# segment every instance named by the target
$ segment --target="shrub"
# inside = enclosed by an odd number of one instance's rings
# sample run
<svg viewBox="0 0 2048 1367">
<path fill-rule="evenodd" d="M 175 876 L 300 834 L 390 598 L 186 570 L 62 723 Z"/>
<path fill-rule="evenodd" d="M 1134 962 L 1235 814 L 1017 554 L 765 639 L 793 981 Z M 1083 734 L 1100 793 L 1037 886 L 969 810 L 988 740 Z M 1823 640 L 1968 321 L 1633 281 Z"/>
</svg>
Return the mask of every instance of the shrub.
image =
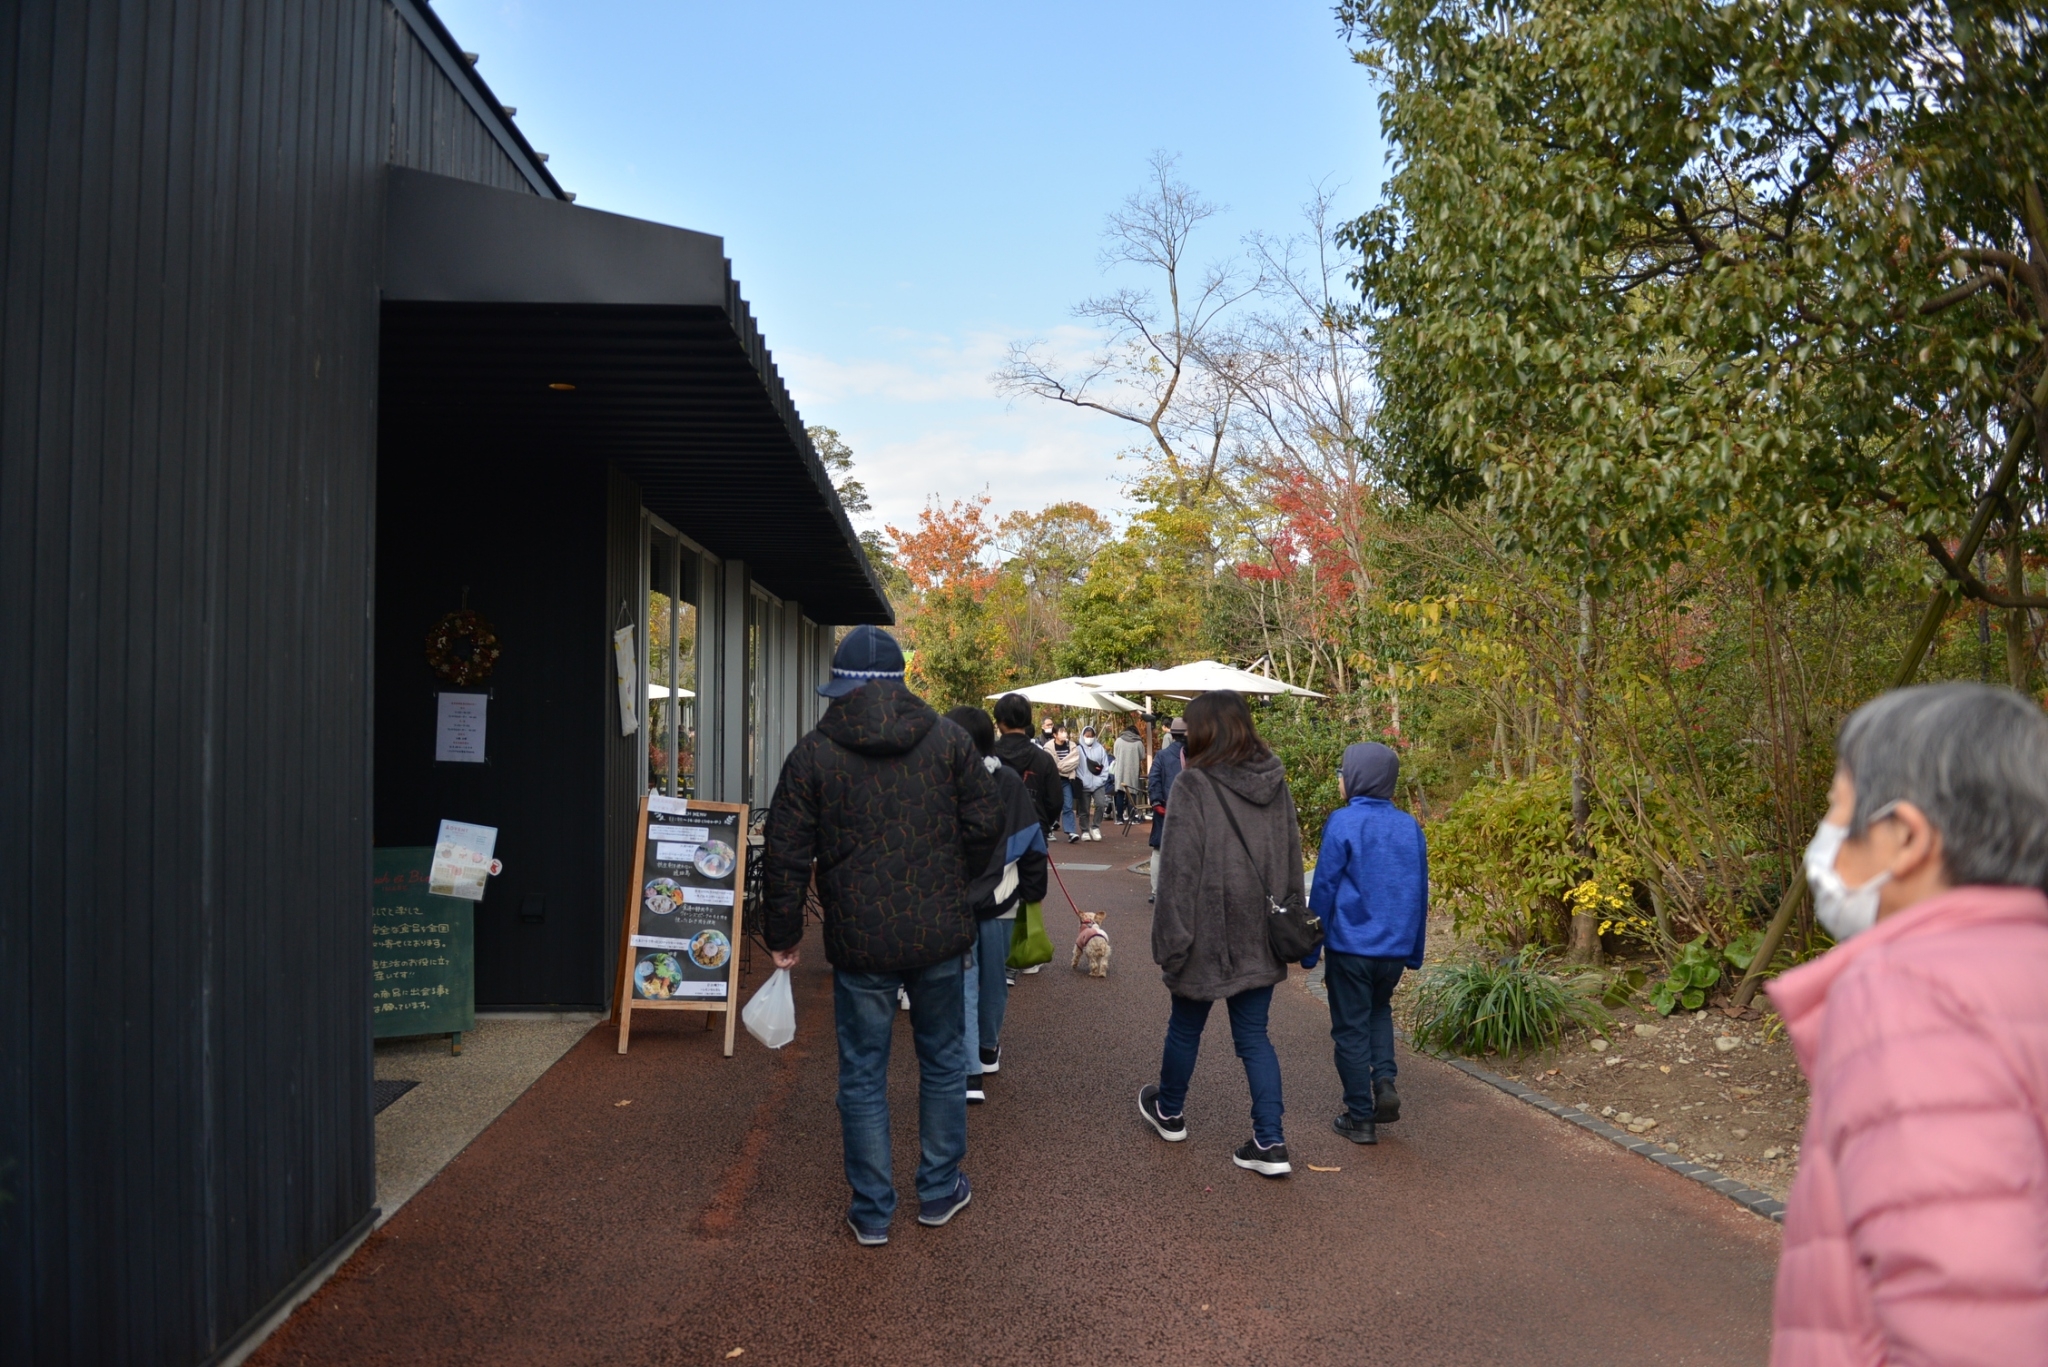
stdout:
<svg viewBox="0 0 2048 1367">
<path fill-rule="evenodd" d="M 1604 1028 L 1611 1018 L 1587 992 L 1586 975 L 1566 982 L 1542 970 L 1540 954 L 1526 948 L 1516 954 L 1469 960 L 1432 969 L 1424 974 L 1419 988 L 1412 1035 L 1417 1046 L 1438 1052 L 1515 1054 L 1558 1043 L 1568 1027 Z"/>
<path fill-rule="evenodd" d="M 1670 976 L 1652 990 L 1651 1003 L 1660 1014 L 1669 1016 L 1675 1009 L 1697 1010 L 1704 1005 L 1708 995 L 1721 981 L 1725 965 L 1739 973 L 1749 968 L 1764 936 L 1761 930 L 1750 930 L 1720 949 L 1713 948 L 1704 935 L 1684 944 L 1672 963 Z"/>
<path fill-rule="evenodd" d="M 1602 890 L 1628 887 L 1636 870 L 1602 811 L 1596 809 L 1591 864 L 1572 844 L 1569 779 L 1560 771 L 1540 770 L 1532 777 L 1511 782 L 1482 782 L 1467 790 L 1428 830 L 1433 897 L 1451 911 L 1456 931 L 1514 949 L 1529 944 L 1560 944 L 1564 940 L 1573 904 L 1586 900 L 1586 910 L 1601 912 L 1615 896 Z"/>
</svg>

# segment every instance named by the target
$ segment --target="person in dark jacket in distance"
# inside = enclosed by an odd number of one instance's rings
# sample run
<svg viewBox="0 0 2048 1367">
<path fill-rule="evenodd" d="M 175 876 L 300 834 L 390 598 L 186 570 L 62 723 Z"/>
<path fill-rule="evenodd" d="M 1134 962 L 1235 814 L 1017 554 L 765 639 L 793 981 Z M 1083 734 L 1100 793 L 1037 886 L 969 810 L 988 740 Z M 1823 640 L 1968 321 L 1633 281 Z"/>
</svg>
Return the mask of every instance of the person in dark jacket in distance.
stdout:
<svg viewBox="0 0 2048 1367">
<path fill-rule="evenodd" d="M 1139 1092 L 1140 1115 L 1166 1140 L 1179 1141 L 1187 1134 L 1183 1110 L 1205 1022 L 1215 1001 L 1226 1001 L 1235 1051 L 1243 1063 L 1252 1099 L 1253 1138 L 1235 1151 L 1235 1164 L 1273 1178 L 1292 1172 L 1282 1129 L 1283 1105 L 1279 1065 L 1266 1029 L 1273 987 L 1287 977 L 1287 967 L 1272 950 L 1267 925 L 1273 901 L 1298 903 L 1304 880 L 1296 811 L 1281 762 L 1258 736 L 1246 702 L 1235 692 L 1213 691 L 1194 698 L 1186 710 L 1186 767 L 1175 781 L 1163 849 L 1166 856 L 1153 920 L 1152 951 L 1172 998 L 1159 1080 Z"/>
<path fill-rule="evenodd" d="M 1309 906 L 1325 926 L 1325 980 L 1337 1069 L 1344 1086 L 1346 1111 L 1332 1122 L 1338 1133 L 1360 1144 L 1376 1143 L 1376 1123 L 1392 1123 L 1400 1116 L 1390 999 L 1405 969 L 1421 968 L 1426 931 L 1428 884 L 1427 843 L 1416 819 L 1392 804 L 1399 768 L 1398 756 L 1386 745 L 1369 742 L 1347 746 L 1341 762 L 1340 791 L 1346 800 L 1325 822 Z"/>
<path fill-rule="evenodd" d="M 898 991 L 906 991 L 920 1072 L 921 1159 L 916 1176 L 921 1224 L 942 1225 L 968 1203 L 972 1189 L 960 1166 L 966 1148 L 963 957 L 978 936 L 977 920 L 968 900 L 971 849 L 984 861 L 1004 834 L 1001 795 L 969 736 L 907 690 L 898 643 L 879 628 L 861 625 L 841 641 L 820 694 L 833 700 L 816 728 L 800 739 L 784 763 L 765 828 L 763 938 L 779 968 L 794 967 L 803 933 L 803 904 L 815 868 L 826 954 L 833 967 L 845 1170 L 853 1195 L 848 1221 L 861 1245 L 885 1244 L 895 1208 L 886 1081 Z"/>
<path fill-rule="evenodd" d="M 995 730 L 986 711 L 965 705 L 949 712 L 946 717 L 968 733 L 995 781 L 1004 804 L 1004 834 L 969 889 L 981 930 L 970 956 L 966 1009 L 970 1103 L 978 1099 L 980 1077 L 1000 1071 L 1000 1036 L 1007 1004 L 1006 961 L 1020 906 L 1042 902 L 1046 894 L 1048 851 L 1039 807 L 1026 790 L 1022 776 L 995 757 Z"/>
<path fill-rule="evenodd" d="M 1019 774 L 1035 801 L 1048 832 L 1058 825 L 1062 807 L 1061 783 L 1052 755 L 1031 739 L 1031 704 L 1020 695 L 1012 693 L 998 699 L 993 710 L 998 733 L 995 754 L 1006 765 Z"/>
<path fill-rule="evenodd" d="M 1147 782 L 1152 814 L 1148 842 L 1154 852 L 1150 860 L 1150 878 L 1153 900 L 1157 897 L 1162 860 L 1160 856 L 1168 801 L 1174 783 L 1184 767 L 1184 740 L 1187 733 L 1187 724 L 1184 717 L 1175 717 L 1169 725 L 1170 740 L 1153 759 Z"/>
</svg>

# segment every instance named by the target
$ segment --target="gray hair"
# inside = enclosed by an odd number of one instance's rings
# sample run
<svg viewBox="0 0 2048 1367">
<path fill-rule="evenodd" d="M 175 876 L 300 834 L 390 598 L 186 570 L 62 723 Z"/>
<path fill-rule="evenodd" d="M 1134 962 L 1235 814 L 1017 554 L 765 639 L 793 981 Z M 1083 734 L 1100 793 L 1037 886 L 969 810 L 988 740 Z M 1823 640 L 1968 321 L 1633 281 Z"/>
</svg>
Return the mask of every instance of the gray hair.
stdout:
<svg viewBox="0 0 2048 1367">
<path fill-rule="evenodd" d="M 2012 690 L 1973 683 L 1944 683 L 1890 691 L 1858 709 L 1844 721 L 1837 739 L 1838 762 L 1856 786 L 1850 835 L 1861 836 L 1882 806 L 1901 800 L 1915 804 L 1940 833 L 1947 875 L 1951 884 L 2048 887 L 2048 716 L 2030 699 Z"/>
</svg>

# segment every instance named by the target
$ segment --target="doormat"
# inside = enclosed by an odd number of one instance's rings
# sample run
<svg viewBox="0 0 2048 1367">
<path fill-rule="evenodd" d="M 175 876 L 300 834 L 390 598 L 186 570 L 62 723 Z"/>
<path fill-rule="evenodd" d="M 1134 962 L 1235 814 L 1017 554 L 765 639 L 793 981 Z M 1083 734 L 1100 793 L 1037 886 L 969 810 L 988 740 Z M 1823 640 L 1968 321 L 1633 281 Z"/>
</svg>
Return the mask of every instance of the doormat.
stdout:
<svg viewBox="0 0 2048 1367">
<path fill-rule="evenodd" d="M 414 1080 L 388 1079 L 373 1079 L 373 1089 L 374 1113 L 380 1113 L 407 1092 L 419 1084 Z"/>
</svg>

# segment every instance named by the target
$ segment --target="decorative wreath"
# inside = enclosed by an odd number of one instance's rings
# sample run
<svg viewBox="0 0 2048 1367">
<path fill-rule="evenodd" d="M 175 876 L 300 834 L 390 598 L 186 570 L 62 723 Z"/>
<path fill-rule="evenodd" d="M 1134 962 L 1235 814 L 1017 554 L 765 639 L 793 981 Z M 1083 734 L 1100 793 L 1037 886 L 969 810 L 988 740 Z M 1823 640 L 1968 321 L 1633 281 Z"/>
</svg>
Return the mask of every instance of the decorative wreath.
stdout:
<svg viewBox="0 0 2048 1367">
<path fill-rule="evenodd" d="M 478 683 L 488 677 L 502 653 L 499 640 L 487 622 L 478 613 L 465 608 L 447 614 L 430 629 L 425 641 L 427 662 L 437 675 L 451 683 L 462 686 Z"/>
</svg>

